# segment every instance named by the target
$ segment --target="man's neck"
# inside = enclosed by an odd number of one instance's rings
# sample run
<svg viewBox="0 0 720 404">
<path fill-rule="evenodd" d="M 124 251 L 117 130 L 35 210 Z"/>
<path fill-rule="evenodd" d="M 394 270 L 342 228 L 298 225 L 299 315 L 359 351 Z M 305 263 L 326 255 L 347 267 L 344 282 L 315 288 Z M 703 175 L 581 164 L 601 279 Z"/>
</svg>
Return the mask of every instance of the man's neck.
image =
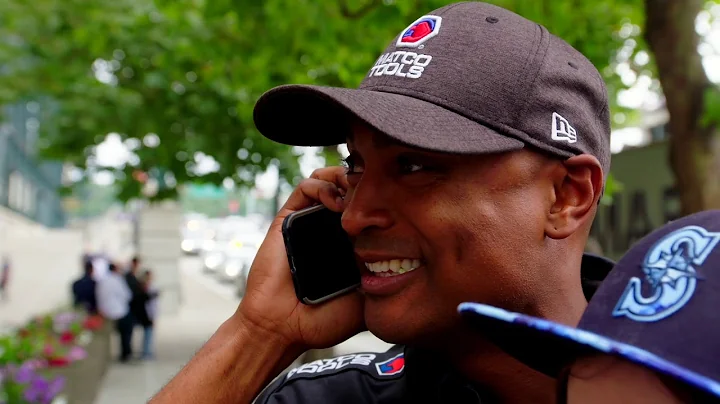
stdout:
<svg viewBox="0 0 720 404">
<path fill-rule="evenodd" d="M 453 338 L 453 344 L 444 352 L 450 359 L 455 369 L 477 386 L 478 390 L 491 396 L 487 399 L 492 402 L 520 404 L 524 403 L 551 404 L 555 402 L 555 379 L 549 377 L 533 370 L 517 361 L 475 332 L 466 332 Z"/>
<path fill-rule="evenodd" d="M 445 350 L 455 368 L 466 377 L 494 395 L 500 403 L 556 403 L 556 380 L 524 365 L 507 354 L 484 338 L 480 331 L 467 329 L 464 323 L 452 338 L 453 344 Z M 565 300 L 556 295 L 551 306 L 531 308 L 529 314 L 575 327 L 588 304 L 578 287 L 578 292 L 565 295 Z"/>
</svg>

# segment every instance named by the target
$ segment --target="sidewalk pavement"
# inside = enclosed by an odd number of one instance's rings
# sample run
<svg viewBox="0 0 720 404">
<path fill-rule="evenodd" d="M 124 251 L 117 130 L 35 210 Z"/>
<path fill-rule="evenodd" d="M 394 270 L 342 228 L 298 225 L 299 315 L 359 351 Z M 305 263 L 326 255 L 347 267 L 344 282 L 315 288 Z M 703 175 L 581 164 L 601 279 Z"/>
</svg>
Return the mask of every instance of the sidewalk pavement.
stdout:
<svg viewBox="0 0 720 404">
<path fill-rule="evenodd" d="M 198 266 L 192 260 L 182 259 L 181 264 L 181 285 L 183 296 L 183 303 L 177 315 L 160 318 L 156 327 L 155 333 L 156 360 L 129 364 L 113 364 L 108 371 L 95 404 L 143 403 L 147 401 L 171 379 L 226 319 L 230 317 L 237 307 L 238 301 L 231 293 L 222 293 L 207 281 L 212 281 L 194 268 Z M 363 333 L 335 347 L 334 355 L 363 351 L 379 352 L 384 351 L 390 346 L 368 333 Z M 134 334 L 134 347 L 141 347 L 142 330 L 138 328 Z M 113 350 L 117 350 L 118 341 L 113 339 Z"/>
<path fill-rule="evenodd" d="M 143 403 L 147 401 L 171 379 L 226 319 L 230 317 L 237 307 L 237 301 L 220 296 L 199 283 L 187 267 L 190 263 L 186 260 L 181 260 L 181 285 L 183 296 L 183 303 L 177 314 L 159 318 L 155 331 L 156 360 L 123 364 L 115 363 L 109 368 L 95 404 Z M 136 351 L 141 346 L 142 330 L 138 327 L 133 334 L 133 345 Z M 118 337 L 114 335 L 113 346 L 113 357 L 117 356 Z"/>
</svg>

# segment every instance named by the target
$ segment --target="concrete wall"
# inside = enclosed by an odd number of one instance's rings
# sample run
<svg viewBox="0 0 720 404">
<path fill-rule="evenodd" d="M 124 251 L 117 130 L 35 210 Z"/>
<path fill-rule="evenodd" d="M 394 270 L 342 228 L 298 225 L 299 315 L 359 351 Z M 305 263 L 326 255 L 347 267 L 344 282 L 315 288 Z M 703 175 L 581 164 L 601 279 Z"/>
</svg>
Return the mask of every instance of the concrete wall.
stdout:
<svg viewBox="0 0 720 404">
<path fill-rule="evenodd" d="M 27 233 L 42 231 L 44 227 L 34 222 L 27 218 L 16 213 L 5 207 L 0 205 L 0 252 L 2 252 L 4 243 L 3 242 L 12 228 L 15 231 Z"/>
<path fill-rule="evenodd" d="M 81 263 L 83 241 L 81 232 L 70 229 L 48 229 L 30 221 L 0 206 L 0 257 L 6 256 L 12 261 L 9 284 L 9 296 L 7 301 L 0 301 L 0 328 L 22 324 L 31 316 L 52 310 L 71 301 L 70 284 L 78 277 L 82 270 Z"/>
</svg>

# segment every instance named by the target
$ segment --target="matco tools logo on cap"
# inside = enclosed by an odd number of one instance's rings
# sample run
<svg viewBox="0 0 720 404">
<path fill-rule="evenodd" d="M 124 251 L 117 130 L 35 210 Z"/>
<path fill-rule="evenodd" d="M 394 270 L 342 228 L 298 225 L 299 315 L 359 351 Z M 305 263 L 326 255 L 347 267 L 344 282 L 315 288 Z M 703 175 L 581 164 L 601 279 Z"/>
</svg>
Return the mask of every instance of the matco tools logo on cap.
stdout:
<svg viewBox="0 0 720 404">
<path fill-rule="evenodd" d="M 420 77 L 432 60 L 432 56 L 424 54 L 419 54 L 414 52 L 400 51 L 394 51 L 396 52 L 386 53 L 380 56 L 373 67 L 371 68 L 368 76 L 392 76 L 416 79 Z"/>
<path fill-rule="evenodd" d="M 437 35 L 441 26 L 442 18 L 438 16 L 427 15 L 422 17 L 421 17 L 407 27 L 399 37 L 396 43 L 396 46 L 401 47 L 411 47 L 416 48 L 418 47 L 431 38 Z"/>
<path fill-rule="evenodd" d="M 432 59 L 431 55 L 407 51 L 395 51 L 388 53 L 382 54 L 370 70 L 368 77 L 373 76 L 392 76 L 415 79 L 421 77 L 425 69 L 430 63 Z M 423 48 L 422 44 L 438 34 L 442 19 L 437 16 L 427 15 L 418 19 L 405 29 L 396 42 L 396 47 L 407 47 L 421 49 Z"/>
</svg>

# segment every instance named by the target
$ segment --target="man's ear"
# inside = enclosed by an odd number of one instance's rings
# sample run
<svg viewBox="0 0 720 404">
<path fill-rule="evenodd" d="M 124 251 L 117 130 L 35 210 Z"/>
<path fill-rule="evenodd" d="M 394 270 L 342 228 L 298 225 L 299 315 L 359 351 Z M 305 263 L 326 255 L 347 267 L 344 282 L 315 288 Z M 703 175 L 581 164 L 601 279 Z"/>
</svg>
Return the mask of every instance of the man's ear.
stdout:
<svg viewBox="0 0 720 404">
<path fill-rule="evenodd" d="M 548 214 L 548 219 L 545 231 L 548 237 L 555 239 L 563 239 L 573 234 L 594 217 L 594 209 L 601 197 L 604 179 L 602 170 L 599 161 L 593 156 L 584 154 L 569 158 L 563 162 L 563 169 L 558 171 L 557 176 L 554 180 L 554 199 Z"/>
</svg>

